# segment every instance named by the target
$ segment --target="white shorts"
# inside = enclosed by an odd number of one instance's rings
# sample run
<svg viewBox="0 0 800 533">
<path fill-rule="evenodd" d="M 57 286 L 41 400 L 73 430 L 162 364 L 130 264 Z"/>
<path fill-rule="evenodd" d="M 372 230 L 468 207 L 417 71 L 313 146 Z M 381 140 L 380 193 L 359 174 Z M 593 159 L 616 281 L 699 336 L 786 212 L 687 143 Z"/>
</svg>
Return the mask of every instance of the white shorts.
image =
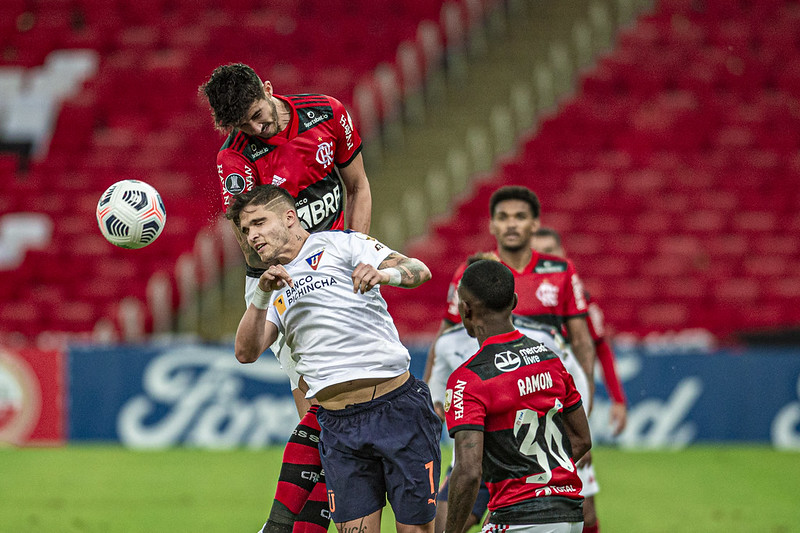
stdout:
<svg viewBox="0 0 800 533">
<path fill-rule="evenodd" d="M 291 349 L 286 345 L 284 336 L 280 332 L 277 339 L 270 348 L 280 363 L 282 368 L 287 375 L 289 379 L 293 390 L 298 388 L 300 376 L 296 371 L 297 362 L 291 357 Z M 259 282 L 259 278 L 246 276 L 245 281 L 245 305 L 249 306 Z"/>
<path fill-rule="evenodd" d="M 577 468 L 577 473 L 581 480 L 583 487 L 580 494 L 585 498 L 596 495 L 599 491 L 599 485 L 596 479 L 595 472 L 592 464 Z"/>
<path fill-rule="evenodd" d="M 481 533 L 581 533 L 583 529 L 583 521 L 579 522 L 569 522 L 538 524 L 514 525 L 500 525 L 489 523 L 482 527 Z"/>
<path fill-rule="evenodd" d="M 568 372 L 572 375 L 576 388 L 582 396 L 584 409 L 588 416 L 591 400 L 589 397 L 589 382 L 576 357 L 570 352 L 566 352 L 565 357 L 561 360 Z M 593 496 L 599 492 L 599 486 L 597 482 L 593 466 L 591 465 L 578 468 L 577 472 L 583 484 L 581 495 L 585 497 Z"/>
</svg>

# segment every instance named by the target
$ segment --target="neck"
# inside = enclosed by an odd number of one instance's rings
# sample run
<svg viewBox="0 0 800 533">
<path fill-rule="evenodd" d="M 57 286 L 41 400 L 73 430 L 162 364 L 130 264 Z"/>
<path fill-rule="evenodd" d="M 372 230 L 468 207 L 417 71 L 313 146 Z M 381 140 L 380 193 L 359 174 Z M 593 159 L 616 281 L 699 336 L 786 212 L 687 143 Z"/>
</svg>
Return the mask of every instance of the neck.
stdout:
<svg viewBox="0 0 800 533">
<path fill-rule="evenodd" d="M 279 131 L 283 131 L 287 127 L 291 117 L 291 109 L 287 103 L 280 99 L 272 96 L 274 102 L 277 110 L 278 120 L 278 125 Z"/>
<path fill-rule="evenodd" d="M 489 338 L 498 335 L 509 333 L 515 330 L 510 318 L 502 320 L 489 320 L 475 325 L 475 336 L 481 346 Z"/>
<path fill-rule="evenodd" d="M 528 247 L 524 247 L 516 250 L 498 248 L 498 254 L 500 258 L 505 264 L 518 271 L 520 271 L 530 262 L 532 255 L 532 250 Z"/>
</svg>

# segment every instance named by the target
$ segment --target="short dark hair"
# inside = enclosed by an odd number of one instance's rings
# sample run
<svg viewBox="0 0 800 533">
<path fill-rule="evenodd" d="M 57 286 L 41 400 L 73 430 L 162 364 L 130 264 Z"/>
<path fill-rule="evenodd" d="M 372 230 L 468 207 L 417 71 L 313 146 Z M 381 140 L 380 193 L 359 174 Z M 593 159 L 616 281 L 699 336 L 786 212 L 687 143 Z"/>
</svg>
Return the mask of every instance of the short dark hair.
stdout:
<svg viewBox="0 0 800 533">
<path fill-rule="evenodd" d="M 247 205 L 267 205 L 276 200 L 282 200 L 293 208 L 295 205 L 295 200 L 285 189 L 269 184 L 255 186 L 252 190 L 233 196 L 225 214 L 226 219 L 233 221 L 238 228 L 240 224 L 240 213 Z"/>
<path fill-rule="evenodd" d="M 478 252 L 468 257 L 466 261 L 466 265 L 468 266 L 478 261 L 483 260 L 492 260 L 497 261 L 500 259 L 492 252 Z"/>
<path fill-rule="evenodd" d="M 538 219 L 540 217 L 541 205 L 537 195 L 531 190 L 526 187 L 520 186 L 504 186 L 494 192 L 490 199 L 490 217 L 494 217 L 496 205 L 502 201 L 511 200 L 520 200 L 528 203 L 534 218 Z"/>
<path fill-rule="evenodd" d="M 460 282 L 460 286 L 467 290 L 471 294 L 489 310 L 498 311 L 509 309 L 513 306 L 515 290 L 515 284 L 514 277 L 510 269 L 497 260 L 478 260 L 466 268 Z"/>
<path fill-rule="evenodd" d="M 218 128 L 223 129 L 235 126 L 243 121 L 249 109 L 255 101 L 267 98 L 262 81 L 251 67 L 241 63 L 233 63 L 217 67 L 212 73 L 208 81 L 200 86 L 199 91 L 204 94 L 211 108 L 215 124 Z"/>
<path fill-rule="evenodd" d="M 533 234 L 534 237 L 551 237 L 555 240 L 557 245 L 561 246 L 562 243 L 560 235 L 556 230 L 550 227 L 540 226 Z"/>
</svg>

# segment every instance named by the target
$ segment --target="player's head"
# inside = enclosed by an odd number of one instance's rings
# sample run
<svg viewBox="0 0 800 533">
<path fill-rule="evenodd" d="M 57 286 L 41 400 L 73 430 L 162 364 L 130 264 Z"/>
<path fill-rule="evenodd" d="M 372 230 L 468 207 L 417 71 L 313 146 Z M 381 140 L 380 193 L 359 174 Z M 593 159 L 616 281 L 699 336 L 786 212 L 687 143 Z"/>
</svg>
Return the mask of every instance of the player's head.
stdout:
<svg viewBox="0 0 800 533">
<path fill-rule="evenodd" d="M 206 98 L 211 108 L 216 128 L 227 133 L 234 129 L 238 129 L 250 135 L 256 135 L 267 138 L 272 136 L 279 131 L 276 105 L 272 99 L 272 87 L 269 81 L 263 82 L 251 67 L 240 63 L 219 66 L 215 69 L 207 82 L 200 86 L 200 91 Z"/>
<path fill-rule="evenodd" d="M 526 187 L 516 186 L 507 186 L 499 189 L 493 193 L 490 199 L 490 232 L 495 238 L 499 249 L 514 252 L 529 248 L 531 235 L 538 229 L 540 223 L 539 219 L 541 208 L 539 200 L 535 193 Z"/>
<path fill-rule="evenodd" d="M 255 187 L 250 191 L 234 196 L 225 214 L 226 218 L 233 221 L 247 239 L 248 244 L 258 253 L 262 261 L 268 264 L 285 263 L 280 259 L 287 259 L 286 254 L 294 249 L 290 240 L 291 233 L 297 231 L 304 232 L 296 215 L 294 198 L 284 189 L 268 184 Z M 294 255 L 289 255 L 288 260 L 294 259 Z"/>
<path fill-rule="evenodd" d="M 478 252 L 468 257 L 465 262 L 467 266 L 472 265 L 472 264 L 481 260 L 490 260 L 497 261 L 501 260 L 492 252 Z"/>
<path fill-rule="evenodd" d="M 540 253 L 563 257 L 567 257 L 564 251 L 559 233 L 553 228 L 541 226 L 535 231 L 531 238 L 530 244 L 533 249 Z"/>
<path fill-rule="evenodd" d="M 517 303 L 513 273 L 499 261 L 483 259 L 477 261 L 466 268 L 458 286 L 459 304 L 459 312 L 467 332 L 474 337 L 485 332 L 489 336 L 499 333 L 494 331 L 497 327 L 506 327 L 511 325 L 511 314 Z"/>
</svg>

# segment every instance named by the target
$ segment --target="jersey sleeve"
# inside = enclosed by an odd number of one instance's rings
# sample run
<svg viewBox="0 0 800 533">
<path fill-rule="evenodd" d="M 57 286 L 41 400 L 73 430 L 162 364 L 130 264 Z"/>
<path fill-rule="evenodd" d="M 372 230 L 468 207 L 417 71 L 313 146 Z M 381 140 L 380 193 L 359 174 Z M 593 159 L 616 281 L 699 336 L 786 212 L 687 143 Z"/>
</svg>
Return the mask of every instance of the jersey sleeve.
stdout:
<svg viewBox="0 0 800 533">
<path fill-rule="evenodd" d="M 614 354 L 610 345 L 605 339 L 602 339 L 595 345 L 597 357 L 600 362 L 602 368 L 604 383 L 611 399 L 616 403 L 626 404 L 626 397 L 622 386 L 616 372 Z"/>
<path fill-rule="evenodd" d="M 595 343 L 596 344 L 602 341 L 605 334 L 605 328 L 604 315 L 601 308 L 586 295 L 586 299 L 588 303 L 587 312 L 588 310 L 588 317 L 587 321 L 592 338 Z"/>
<path fill-rule="evenodd" d="M 481 399 L 481 394 L 479 388 L 479 382 L 469 380 L 463 367 L 459 367 L 448 379 L 445 395 L 444 407 L 449 435 L 453 437 L 459 430 L 484 430 L 487 411 L 486 404 Z"/>
<path fill-rule="evenodd" d="M 450 363 L 451 357 L 450 358 L 451 347 L 446 336 L 440 336 L 437 340 L 434 347 L 436 355 L 428 383 L 433 404 L 438 403 L 444 404 L 447 380 L 454 369 Z"/>
<path fill-rule="evenodd" d="M 568 285 L 561 293 L 565 298 L 562 303 L 563 307 L 563 316 L 566 318 L 577 316 L 584 316 L 587 312 L 587 306 L 583 284 L 575 269 L 574 264 L 568 260 L 567 263 L 567 271 L 566 282 Z"/>
<path fill-rule="evenodd" d="M 217 156 L 217 170 L 220 181 L 222 204 L 223 210 L 226 210 L 231 200 L 234 195 L 249 191 L 255 186 L 255 177 L 257 172 L 255 166 L 251 165 L 245 157 L 233 150 L 227 149 L 222 149 Z"/>
<path fill-rule="evenodd" d="M 359 232 L 351 231 L 345 231 L 344 234 L 349 236 L 349 245 L 353 267 L 357 266 L 360 263 L 365 263 L 378 268 L 381 262 L 388 256 L 395 251 L 371 236 Z"/>
<path fill-rule="evenodd" d="M 330 100 L 336 124 L 334 128 L 337 140 L 334 158 L 335 164 L 340 167 L 345 167 L 360 153 L 361 149 L 362 143 L 359 133 L 355 128 L 351 117 L 349 113 L 341 102 L 334 98 L 330 98 Z"/>
<path fill-rule="evenodd" d="M 448 287 L 447 300 L 447 305 L 444 317 L 443 318 L 453 324 L 457 324 L 461 322 L 461 318 L 458 309 L 458 305 L 459 301 L 457 291 L 459 283 L 463 274 L 467 267 L 467 263 L 463 263 L 458 268 L 454 274 Z"/>
<path fill-rule="evenodd" d="M 566 387 L 564 405 L 564 410 L 567 412 L 572 410 L 582 405 L 582 398 L 574 382 L 572 375 L 564 368 L 562 363 L 562 375 L 564 379 Z"/>
<path fill-rule="evenodd" d="M 281 333 L 283 333 L 284 329 L 281 318 L 282 313 L 285 311 L 286 307 L 283 301 L 283 294 L 274 294 L 272 298 L 271 304 L 268 309 L 266 320 L 276 325 Z"/>
</svg>

